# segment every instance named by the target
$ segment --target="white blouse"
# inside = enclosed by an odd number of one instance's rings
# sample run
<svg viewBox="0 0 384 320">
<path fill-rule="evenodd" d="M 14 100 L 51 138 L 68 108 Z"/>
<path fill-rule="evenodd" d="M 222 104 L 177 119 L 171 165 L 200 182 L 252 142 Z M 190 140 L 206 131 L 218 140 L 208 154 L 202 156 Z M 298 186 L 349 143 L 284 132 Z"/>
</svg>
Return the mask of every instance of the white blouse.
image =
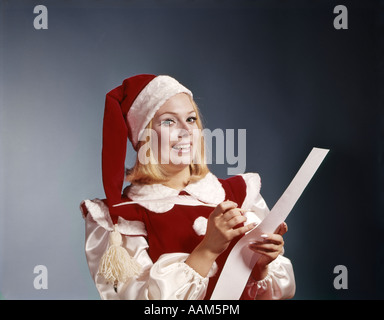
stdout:
<svg viewBox="0 0 384 320">
<path fill-rule="evenodd" d="M 107 206 L 99 199 L 82 201 L 87 210 L 81 210 L 86 223 L 85 242 L 85 252 L 90 272 L 102 299 L 159 300 L 193 300 L 204 299 L 210 277 L 216 273 L 217 265 L 213 265 L 207 277 L 203 277 L 184 262 L 188 258 L 188 253 L 176 253 L 162 254 L 154 264 L 147 252 L 146 230 L 143 221 L 127 221 L 120 217 L 114 227 Z M 295 282 L 293 270 L 290 260 L 282 255 L 280 255 L 268 265 L 268 274 L 264 280 L 256 281 L 250 277 L 246 286 L 249 296 L 259 299 L 287 299 L 293 297 L 295 290 Z M 109 246 L 109 234 L 114 230 L 120 232 L 123 239 L 122 245 L 128 252 L 141 266 L 141 272 L 124 283 L 119 282 L 116 289 L 98 273 L 100 260 L 102 256 Z M 270 212 L 260 193 L 260 177 L 253 173 L 241 174 L 247 186 L 247 194 L 241 208 L 247 210 L 247 223 L 254 222 L 258 223 Z M 190 183 L 185 190 L 198 200 L 218 204 L 224 200 L 222 187 L 218 179 L 210 172 L 206 177 L 195 183 Z M 138 190 L 136 185 L 128 195 L 133 200 L 142 200 L 152 196 L 156 193 L 163 196 L 177 195 L 179 191 L 160 185 L 146 185 L 144 189 Z M 195 221 L 194 228 L 198 234 L 205 234 L 206 224 Z M 169 205 L 158 209 L 158 214 L 169 209 Z M 150 210 L 156 212 L 152 204 Z M 207 195 L 211 195 L 209 200 Z"/>
</svg>

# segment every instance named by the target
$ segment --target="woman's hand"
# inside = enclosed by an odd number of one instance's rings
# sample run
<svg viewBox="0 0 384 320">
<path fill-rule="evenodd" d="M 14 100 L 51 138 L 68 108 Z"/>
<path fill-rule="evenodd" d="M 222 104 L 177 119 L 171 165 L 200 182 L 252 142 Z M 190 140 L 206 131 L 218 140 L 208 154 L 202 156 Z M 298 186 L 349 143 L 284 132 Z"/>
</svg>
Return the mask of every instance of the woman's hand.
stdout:
<svg viewBox="0 0 384 320">
<path fill-rule="evenodd" d="M 224 201 L 218 205 L 210 215 L 208 221 L 206 234 L 201 244 L 204 247 L 214 254 L 219 255 L 228 248 L 231 241 L 236 237 L 244 234 L 254 228 L 255 224 L 249 224 L 245 226 L 241 225 L 247 220 L 244 215 L 245 211 L 237 207 L 237 204 L 231 201 Z"/>
<path fill-rule="evenodd" d="M 284 244 L 283 236 L 288 230 L 287 224 L 284 221 L 275 231 L 273 234 L 266 234 L 262 235 L 263 241 L 254 242 L 249 245 L 249 248 L 255 252 L 262 254 L 253 269 L 252 275 L 255 280 L 260 280 L 266 277 L 268 270 L 268 264 L 274 260 L 282 253 Z"/>
<path fill-rule="evenodd" d="M 194 249 L 185 262 L 187 264 L 200 274 L 205 277 L 208 273 L 212 265 L 219 255 L 228 248 L 231 241 L 236 237 L 244 234 L 254 228 L 255 224 L 249 224 L 243 227 L 242 223 L 246 221 L 246 217 L 242 214 L 246 213 L 241 209 L 237 208 L 237 204 L 231 201 L 224 201 L 217 206 L 210 215 L 208 219 L 207 230 L 205 236 L 198 246 Z"/>
</svg>

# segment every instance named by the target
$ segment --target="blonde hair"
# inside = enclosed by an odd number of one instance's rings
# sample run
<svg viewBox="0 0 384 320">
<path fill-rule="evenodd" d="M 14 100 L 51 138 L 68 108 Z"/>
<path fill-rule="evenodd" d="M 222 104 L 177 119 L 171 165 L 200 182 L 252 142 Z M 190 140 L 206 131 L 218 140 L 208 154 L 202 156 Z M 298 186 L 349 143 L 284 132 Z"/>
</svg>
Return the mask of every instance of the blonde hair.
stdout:
<svg viewBox="0 0 384 320">
<path fill-rule="evenodd" d="M 125 180 L 130 182 L 133 184 L 148 184 L 163 183 L 169 181 L 169 176 L 157 161 L 154 156 L 152 150 L 149 148 L 147 156 L 149 157 L 149 161 L 144 164 L 140 161 L 137 155 L 135 165 L 131 168 L 126 170 L 126 176 Z M 203 134 L 200 135 L 200 148 L 196 149 L 197 163 L 193 163 L 189 164 L 191 177 L 190 182 L 197 181 L 203 178 L 209 171 L 205 158 L 205 147 Z M 203 127 L 200 113 L 197 105 L 193 99 L 188 94 L 194 110 L 196 114 L 196 123 L 198 128 L 202 133 Z M 151 146 L 151 135 L 148 135 L 145 141 L 139 141 L 137 148 L 138 151 L 143 145 L 147 143 Z M 152 119 L 147 126 L 146 129 L 152 129 Z"/>
</svg>

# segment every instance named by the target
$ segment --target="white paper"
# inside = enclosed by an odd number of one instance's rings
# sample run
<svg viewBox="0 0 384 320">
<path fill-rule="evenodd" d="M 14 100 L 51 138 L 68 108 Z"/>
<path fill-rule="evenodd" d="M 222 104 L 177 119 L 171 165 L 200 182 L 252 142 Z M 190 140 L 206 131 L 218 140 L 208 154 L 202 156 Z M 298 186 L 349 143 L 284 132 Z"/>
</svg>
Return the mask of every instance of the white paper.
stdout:
<svg viewBox="0 0 384 320">
<path fill-rule="evenodd" d="M 285 221 L 291 210 L 329 151 L 328 149 L 313 148 L 309 155 L 286 190 L 277 202 L 265 219 L 254 229 L 241 238 L 233 248 L 227 259 L 210 300 L 238 300 L 241 296 L 250 275 L 255 264 L 259 258 L 260 254 L 253 252 L 248 246 L 250 242 L 261 240 L 260 235 L 264 233 L 273 233 L 280 224 Z"/>
</svg>

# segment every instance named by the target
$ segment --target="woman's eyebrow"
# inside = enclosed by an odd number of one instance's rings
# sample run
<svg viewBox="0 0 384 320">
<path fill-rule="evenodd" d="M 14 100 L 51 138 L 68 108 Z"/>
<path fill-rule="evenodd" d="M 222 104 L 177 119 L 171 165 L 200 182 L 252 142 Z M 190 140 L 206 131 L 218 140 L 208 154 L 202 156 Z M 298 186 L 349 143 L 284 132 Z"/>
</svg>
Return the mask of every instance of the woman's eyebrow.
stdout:
<svg viewBox="0 0 384 320">
<path fill-rule="evenodd" d="M 167 111 L 163 113 L 158 116 L 161 116 L 165 114 L 179 115 L 181 113 L 175 112 Z M 188 114 L 195 113 L 195 110 L 191 110 L 193 111 L 188 112 Z"/>
</svg>

